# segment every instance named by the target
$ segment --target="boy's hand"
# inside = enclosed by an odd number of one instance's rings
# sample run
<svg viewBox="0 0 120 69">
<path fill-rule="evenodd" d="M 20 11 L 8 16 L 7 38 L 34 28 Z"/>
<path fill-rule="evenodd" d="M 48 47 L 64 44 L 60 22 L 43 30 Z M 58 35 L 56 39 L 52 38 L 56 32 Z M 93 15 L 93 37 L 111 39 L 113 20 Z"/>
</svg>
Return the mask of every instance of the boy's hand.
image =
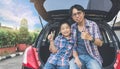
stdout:
<svg viewBox="0 0 120 69">
<path fill-rule="evenodd" d="M 55 46 L 52 45 L 51 44 L 49 48 L 50 52 L 55 53 L 57 52 L 57 50 Z"/>
<path fill-rule="evenodd" d="M 48 35 L 48 39 L 49 41 L 53 41 L 55 32 L 54 30 L 53 32 L 50 32 L 52 33 Z"/>
<path fill-rule="evenodd" d="M 48 40 L 51 41 L 53 41 L 53 37 L 52 34 L 49 34 L 48 36 Z"/>
<path fill-rule="evenodd" d="M 54 42 L 53 38 L 54 40 L 55 31 L 52 31 L 54 32 L 50 32 L 52 33 L 48 35 L 48 39 L 50 42 L 50 47 L 49 48 L 50 52 L 55 53 L 57 52 L 57 48 L 54 46 Z"/>
<path fill-rule="evenodd" d="M 74 62 L 77 64 L 80 69 L 81 69 L 82 64 L 79 58 L 75 58 Z"/>
</svg>

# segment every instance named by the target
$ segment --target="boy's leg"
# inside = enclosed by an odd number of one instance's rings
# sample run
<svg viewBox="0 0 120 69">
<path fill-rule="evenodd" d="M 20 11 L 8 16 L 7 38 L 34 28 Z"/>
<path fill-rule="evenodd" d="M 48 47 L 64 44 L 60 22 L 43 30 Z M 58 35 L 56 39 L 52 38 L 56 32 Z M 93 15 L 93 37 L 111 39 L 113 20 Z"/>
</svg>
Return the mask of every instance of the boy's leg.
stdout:
<svg viewBox="0 0 120 69">
<path fill-rule="evenodd" d="M 55 65 L 52 64 L 47 62 L 44 67 L 43 69 L 55 69 Z"/>
</svg>

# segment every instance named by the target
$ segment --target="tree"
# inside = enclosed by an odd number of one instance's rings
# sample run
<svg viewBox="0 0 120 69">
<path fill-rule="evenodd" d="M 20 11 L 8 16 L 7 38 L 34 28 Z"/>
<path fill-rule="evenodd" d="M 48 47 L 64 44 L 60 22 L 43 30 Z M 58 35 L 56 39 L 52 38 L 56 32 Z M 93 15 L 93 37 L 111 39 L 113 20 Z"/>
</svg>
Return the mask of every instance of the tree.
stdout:
<svg viewBox="0 0 120 69">
<path fill-rule="evenodd" d="M 19 43 L 27 43 L 27 39 L 29 34 L 28 29 L 28 24 L 27 19 L 23 18 L 21 21 L 19 31 Z"/>
</svg>

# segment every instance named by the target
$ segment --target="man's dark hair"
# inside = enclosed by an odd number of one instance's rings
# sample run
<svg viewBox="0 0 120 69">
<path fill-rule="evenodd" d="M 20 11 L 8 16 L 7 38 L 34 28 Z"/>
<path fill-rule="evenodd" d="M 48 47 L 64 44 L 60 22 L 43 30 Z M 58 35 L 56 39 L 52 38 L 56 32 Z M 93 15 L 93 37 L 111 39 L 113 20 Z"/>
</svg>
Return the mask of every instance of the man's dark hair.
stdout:
<svg viewBox="0 0 120 69">
<path fill-rule="evenodd" d="M 80 11 L 83 11 L 84 13 L 84 9 L 81 5 L 75 4 L 77 5 L 74 5 L 71 7 L 69 12 L 70 16 L 72 16 L 72 12 L 74 8 Z"/>
</svg>

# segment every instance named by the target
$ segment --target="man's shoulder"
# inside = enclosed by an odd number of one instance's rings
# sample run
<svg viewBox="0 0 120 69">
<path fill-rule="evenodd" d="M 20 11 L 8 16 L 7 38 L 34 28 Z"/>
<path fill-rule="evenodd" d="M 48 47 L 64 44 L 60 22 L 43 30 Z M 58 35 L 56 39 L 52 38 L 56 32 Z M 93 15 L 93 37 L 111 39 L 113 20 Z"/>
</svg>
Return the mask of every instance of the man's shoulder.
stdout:
<svg viewBox="0 0 120 69">
<path fill-rule="evenodd" d="M 76 23 L 74 23 L 70 26 L 73 27 L 77 26 L 76 25 Z"/>
<path fill-rule="evenodd" d="M 91 20 L 86 19 L 86 23 L 91 24 L 96 24 L 96 22 Z"/>
<path fill-rule="evenodd" d="M 97 22 L 87 19 L 86 20 L 87 22 L 91 23 L 95 23 Z"/>
</svg>

